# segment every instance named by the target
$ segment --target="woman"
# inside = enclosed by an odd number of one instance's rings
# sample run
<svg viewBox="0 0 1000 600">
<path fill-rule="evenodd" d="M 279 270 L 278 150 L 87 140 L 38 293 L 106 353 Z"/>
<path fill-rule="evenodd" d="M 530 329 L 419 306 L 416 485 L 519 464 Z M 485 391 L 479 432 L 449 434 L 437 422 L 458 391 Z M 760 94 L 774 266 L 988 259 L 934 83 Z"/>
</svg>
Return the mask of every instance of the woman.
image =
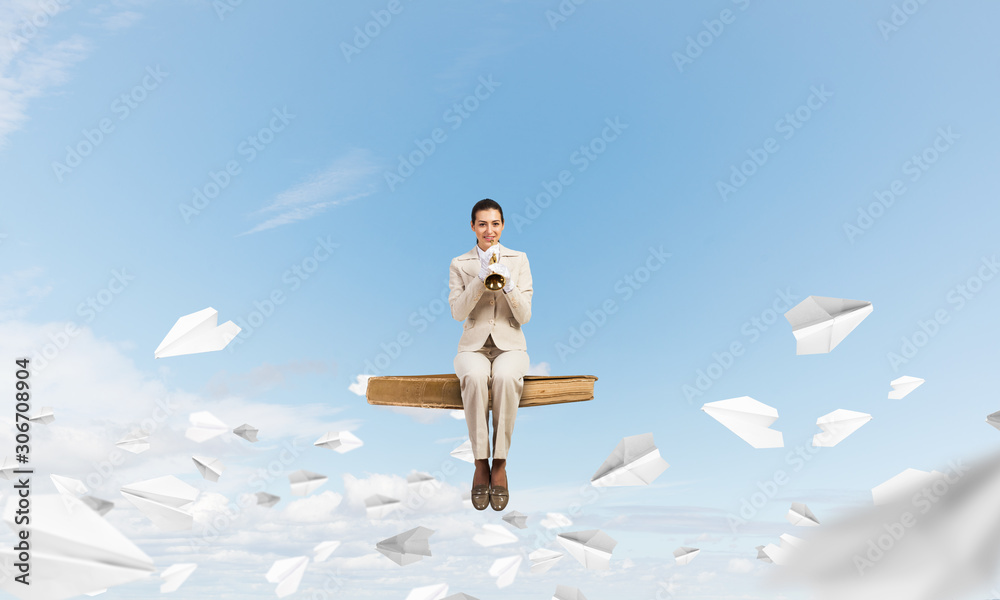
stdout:
<svg viewBox="0 0 1000 600">
<path fill-rule="evenodd" d="M 472 210 L 471 228 L 476 235 L 477 246 L 451 261 L 449 283 L 449 301 L 453 317 L 465 322 L 454 363 L 455 372 L 460 381 L 461 392 L 475 463 L 471 500 L 476 509 L 484 511 L 487 505 L 498 511 L 506 508 L 509 498 L 505 466 L 510 440 L 529 360 L 521 326 L 529 321 L 531 313 L 532 281 L 526 254 L 501 246 L 498 242 L 503 230 L 503 214 L 500 205 L 490 198 L 476 202 Z M 501 291 L 491 291 L 485 287 L 485 277 L 494 272 L 504 276 L 505 284 Z M 493 463 L 491 468 L 487 418 L 490 391 L 492 391 Z M 498 259 L 495 264 L 489 264 L 495 254 Z"/>
</svg>

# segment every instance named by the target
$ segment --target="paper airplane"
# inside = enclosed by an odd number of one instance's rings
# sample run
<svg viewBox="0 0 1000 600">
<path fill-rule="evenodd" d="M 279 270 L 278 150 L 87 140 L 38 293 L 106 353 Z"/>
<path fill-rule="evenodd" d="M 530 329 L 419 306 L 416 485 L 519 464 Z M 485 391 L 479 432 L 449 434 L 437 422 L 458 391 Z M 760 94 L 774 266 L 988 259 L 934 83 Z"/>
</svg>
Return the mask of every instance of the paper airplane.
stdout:
<svg viewBox="0 0 1000 600">
<path fill-rule="evenodd" d="M 80 496 L 86 494 L 88 490 L 82 481 L 64 476 L 54 475 L 50 475 L 50 478 L 59 493 L 75 496 Z"/>
<path fill-rule="evenodd" d="M 329 479 L 326 476 L 305 470 L 300 470 L 294 472 L 289 475 L 291 494 L 299 496 L 306 496 L 320 487 Z"/>
<path fill-rule="evenodd" d="M 436 479 L 432 476 L 425 473 L 416 472 L 407 475 L 407 479 L 408 487 L 413 488 L 421 488 L 426 484 L 437 483 Z"/>
<path fill-rule="evenodd" d="M 532 563 L 531 570 L 531 574 L 537 574 L 547 572 L 564 556 L 563 553 L 548 549 L 541 548 L 530 553 L 528 556 Z"/>
<path fill-rule="evenodd" d="M 485 547 L 489 547 L 517 542 L 519 538 L 507 529 L 499 525 L 493 524 L 486 524 L 482 526 L 484 531 L 477 534 L 473 537 L 473 541 L 478 544 Z"/>
<path fill-rule="evenodd" d="M 42 407 L 35 415 L 29 417 L 29 421 L 44 424 L 48 424 L 54 421 L 53 407 Z"/>
<path fill-rule="evenodd" d="M 192 504 L 198 494 L 198 490 L 173 476 L 165 476 L 130 484 L 121 488 L 121 494 L 152 521 L 162 531 L 174 531 L 191 529 L 193 524 L 193 515 L 185 510 Z"/>
<path fill-rule="evenodd" d="M 843 409 L 838 409 L 817 419 L 817 424 L 823 431 L 819 434 L 814 434 L 812 445 L 816 447 L 834 447 L 873 418 L 869 414 Z"/>
<path fill-rule="evenodd" d="M 241 328 L 231 321 L 227 321 L 221 325 L 217 325 L 218 312 L 210 307 L 179 318 L 154 352 L 154 357 L 158 358 L 222 350 L 240 333 Z"/>
<path fill-rule="evenodd" d="M 322 542 L 314 547 L 314 562 L 323 562 L 338 548 L 341 542 L 337 541 L 325 541 L 327 542 Z"/>
<path fill-rule="evenodd" d="M 442 599 L 443 600 L 479 600 L 476 598 L 463 593 L 458 593 L 453 595 L 452 595 Z"/>
<path fill-rule="evenodd" d="M 551 600 L 588 600 L 578 588 L 562 585 L 557 585 L 556 591 Z"/>
<path fill-rule="evenodd" d="M 277 583 L 276 594 L 279 598 L 287 596 L 296 592 L 298 588 L 309 561 L 308 557 L 302 556 L 292 558 L 276 560 L 265 576 L 267 581 L 271 583 Z"/>
<path fill-rule="evenodd" d="M 255 494 L 258 505 L 267 508 L 273 507 L 276 503 L 280 501 L 280 497 L 275 495 L 270 494 L 265 492 L 258 492 Z"/>
<path fill-rule="evenodd" d="M 1000 411 L 987 415 L 987 423 L 993 426 L 998 429 L 1000 429 Z"/>
<path fill-rule="evenodd" d="M 160 587 L 160 593 L 166 593 L 176 591 L 188 578 L 197 569 L 197 564 L 193 563 L 181 563 L 172 565 L 163 571 L 160 576 L 164 581 Z"/>
<path fill-rule="evenodd" d="M 743 396 L 704 404 L 701 409 L 724 426 L 755 448 L 778 448 L 783 447 L 782 433 L 768 428 L 778 417 L 777 410 L 748 396 Z"/>
<path fill-rule="evenodd" d="M 873 501 L 874 505 L 883 505 L 905 500 L 909 500 L 923 489 L 930 489 L 934 482 L 945 475 L 941 472 L 935 471 L 927 472 L 915 469 L 909 468 L 872 489 Z"/>
<path fill-rule="evenodd" d="M 540 525 L 548 529 L 551 529 L 571 526 L 572 522 L 567 516 L 561 513 L 546 513 L 546 517 L 540 521 Z"/>
<path fill-rule="evenodd" d="M 789 510 L 786 514 L 786 518 L 792 525 L 799 526 L 819 526 L 819 521 L 807 506 L 803 503 L 793 502 Z"/>
<path fill-rule="evenodd" d="M 523 559 L 519 554 L 512 556 L 501 558 L 495 560 L 488 571 L 489 575 L 497 578 L 496 582 L 497 588 L 503 588 L 511 585 L 516 577 L 518 569 Z"/>
<path fill-rule="evenodd" d="M 13 471 L 18 468 L 18 463 L 15 462 L 7 457 L 5 457 L 3 461 L 2 465 L 0 465 L 0 477 L 3 477 L 4 479 L 11 480 L 14 475 Z"/>
<path fill-rule="evenodd" d="M 257 435 L 259 430 L 251 425 L 245 423 L 232 430 L 234 434 L 250 442 L 254 443 L 258 441 Z"/>
<path fill-rule="evenodd" d="M 796 355 L 829 353 L 874 310 L 871 302 L 814 296 L 810 296 L 784 314 L 785 318 L 791 324 L 796 342 Z"/>
<path fill-rule="evenodd" d="M 331 431 L 320 437 L 314 444 L 315 446 L 327 448 L 343 454 L 362 446 L 363 442 L 349 431 L 343 431 L 337 432 Z"/>
<path fill-rule="evenodd" d="M 517 511 L 511 511 L 503 516 L 502 520 L 519 529 L 524 529 L 528 526 L 526 524 L 527 516 Z"/>
<path fill-rule="evenodd" d="M 587 569 L 604 570 L 608 569 L 611 554 L 617 542 L 605 533 L 597 529 L 583 531 L 562 533 L 557 536 L 557 541 L 566 549 L 568 553 L 576 559 Z"/>
<path fill-rule="evenodd" d="M 376 543 L 376 550 L 381 553 L 400 566 L 404 566 L 421 560 L 425 556 L 431 556 L 429 545 L 429 538 L 435 531 L 425 527 L 420 526 Z"/>
<path fill-rule="evenodd" d="M 765 545 L 759 545 L 754 548 L 757 550 L 757 559 L 769 563 L 773 563 L 773 562 L 764 551 Z"/>
<path fill-rule="evenodd" d="M 442 600 L 447 593 L 449 586 L 446 584 L 435 584 L 427 586 L 413 588 L 406 597 L 406 600 Z"/>
<path fill-rule="evenodd" d="M 366 513 L 369 519 L 381 519 L 402 507 L 400 500 L 379 494 L 376 494 L 365 498 Z"/>
<path fill-rule="evenodd" d="M 189 423 L 192 425 L 185 431 L 185 436 L 193 441 L 200 443 L 223 434 L 229 431 L 228 426 L 208 411 L 201 411 L 189 415 Z"/>
<path fill-rule="evenodd" d="M 474 457 L 470 440 L 466 440 L 463 444 L 451 451 L 450 455 L 455 458 L 474 464 Z"/>
<path fill-rule="evenodd" d="M 924 379 L 908 376 L 902 376 L 891 381 L 890 384 L 893 389 L 888 395 L 888 399 L 902 399 L 926 381 Z"/>
<path fill-rule="evenodd" d="M 137 580 L 148 576 L 155 571 L 152 559 L 115 528 L 76 498 L 61 494 L 40 494 L 31 496 L 30 573 L 27 586 L 13 578 L 21 573 L 14 563 L 20 561 L 13 541 L 0 547 L 0 571 L 6 575 L 0 579 L 0 589 L 25 600 L 63 600 Z M 15 534 L 24 529 L 24 523 L 16 524 L 19 496 L 9 496 L 2 517 Z"/>
<path fill-rule="evenodd" d="M 205 479 L 213 482 L 217 482 L 225 467 L 218 459 L 200 456 L 193 456 L 192 459 L 199 471 Z"/>
<path fill-rule="evenodd" d="M 105 589 L 102 589 L 90 592 L 86 592 L 84 595 L 91 597 L 94 597 L 104 593 L 107 591 L 107 588 L 103 588 Z"/>
<path fill-rule="evenodd" d="M 687 565 L 700 553 L 700 549 L 682 546 L 675 550 L 673 553 L 675 560 L 678 565 Z"/>
<path fill-rule="evenodd" d="M 115 506 L 112 502 L 91 496 L 81 496 L 79 499 L 85 504 L 91 508 L 101 516 L 103 516 Z"/>
<path fill-rule="evenodd" d="M 148 435 L 141 431 L 134 431 L 115 443 L 117 447 L 134 454 L 139 454 L 149 449 L 150 445 L 148 441 Z"/>
<path fill-rule="evenodd" d="M 802 539 L 788 534 L 782 534 L 780 537 L 780 545 L 768 544 L 761 550 L 767 557 L 770 561 L 779 566 L 787 564 L 791 558 L 791 553 L 802 543 Z"/>
<path fill-rule="evenodd" d="M 608 458 L 591 478 L 592 486 L 625 486 L 648 485 L 670 466 L 661 456 L 654 442 L 652 432 L 623 438 Z"/>
</svg>

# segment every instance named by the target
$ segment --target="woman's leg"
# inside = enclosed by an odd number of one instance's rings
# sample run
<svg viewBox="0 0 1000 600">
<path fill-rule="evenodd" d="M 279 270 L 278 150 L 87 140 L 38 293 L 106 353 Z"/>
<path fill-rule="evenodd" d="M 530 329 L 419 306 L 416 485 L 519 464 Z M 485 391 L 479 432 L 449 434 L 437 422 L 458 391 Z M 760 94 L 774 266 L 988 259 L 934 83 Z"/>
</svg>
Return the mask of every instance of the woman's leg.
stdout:
<svg viewBox="0 0 1000 600">
<path fill-rule="evenodd" d="M 523 388 L 523 378 L 529 367 L 529 356 L 524 350 L 512 350 L 504 352 L 495 358 L 492 363 L 493 427 L 493 452 L 494 464 L 501 460 L 500 471 L 507 456 L 517 411 Z M 505 479 L 496 483 L 505 485 Z"/>
<path fill-rule="evenodd" d="M 489 436 L 487 420 L 488 406 L 488 380 L 490 376 L 490 360 L 480 352 L 461 351 L 457 354 L 454 360 L 455 372 L 459 380 L 464 411 L 476 466 L 473 485 L 489 483 Z"/>
</svg>

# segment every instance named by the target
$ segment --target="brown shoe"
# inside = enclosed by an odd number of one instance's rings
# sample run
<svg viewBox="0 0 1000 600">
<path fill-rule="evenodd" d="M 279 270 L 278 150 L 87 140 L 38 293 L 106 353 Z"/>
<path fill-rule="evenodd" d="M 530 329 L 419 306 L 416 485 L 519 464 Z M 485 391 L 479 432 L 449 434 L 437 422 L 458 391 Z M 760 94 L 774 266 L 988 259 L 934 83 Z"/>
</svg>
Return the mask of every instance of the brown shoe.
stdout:
<svg viewBox="0 0 1000 600">
<path fill-rule="evenodd" d="M 478 510 L 484 510 L 492 503 L 490 486 L 487 484 L 479 484 L 473 486 L 471 492 L 471 501 L 474 507 Z"/>
<path fill-rule="evenodd" d="M 492 508 L 496 511 L 501 511 L 505 509 L 509 500 L 509 493 L 506 487 L 497 485 L 493 485 L 490 491 L 489 502 Z"/>
</svg>

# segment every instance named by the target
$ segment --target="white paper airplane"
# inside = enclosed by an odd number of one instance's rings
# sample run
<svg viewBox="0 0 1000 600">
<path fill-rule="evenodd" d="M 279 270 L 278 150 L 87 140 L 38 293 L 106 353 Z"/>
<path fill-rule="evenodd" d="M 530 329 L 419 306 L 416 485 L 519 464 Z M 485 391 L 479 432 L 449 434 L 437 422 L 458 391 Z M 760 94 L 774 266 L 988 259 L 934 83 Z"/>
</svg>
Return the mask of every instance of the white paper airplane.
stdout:
<svg viewBox="0 0 1000 600">
<path fill-rule="evenodd" d="M 816 447 L 834 447 L 873 418 L 869 414 L 843 409 L 838 409 L 817 419 L 817 425 L 822 429 L 822 433 L 814 434 L 812 445 Z"/>
<path fill-rule="evenodd" d="M 53 407 L 43 407 L 34 415 L 29 417 L 29 421 L 44 424 L 48 424 L 54 421 Z"/>
<path fill-rule="evenodd" d="M 773 563 L 773 562 L 764 551 L 765 545 L 759 545 L 754 548 L 757 550 L 757 559 L 769 563 Z"/>
<path fill-rule="evenodd" d="M 192 459 L 199 471 L 205 479 L 213 482 L 217 482 L 221 474 L 226 467 L 217 459 L 201 456 L 193 456 Z"/>
<path fill-rule="evenodd" d="M 139 454 L 149 449 L 150 445 L 148 441 L 148 435 L 141 431 L 134 431 L 115 443 L 117 447 L 134 454 Z"/>
<path fill-rule="evenodd" d="M 435 584 L 427 586 L 413 588 L 406 597 L 406 600 L 442 600 L 447 593 L 449 586 L 446 584 Z"/>
<path fill-rule="evenodd" d="M 90 592 L 86 592 L 84 595 L 91 597 L 94 597 L 104 593 L 107 591 L 107 588 L 103 588 L 105 589 L 102 589 Z"/>
<path fill-rule="evenodd" d="M 98 513 L 98 515 L 102 516 L 106 514 L 115 506 L 112 502 L 91 496 L 82 496 L 78 499 Z"/>
<path fill-rule="evenodd" d="M 287 596 L 296 592 L 298 588 L 309 561 L 308 557 L 304 556 L 300 556 L 291 558 L 276 560 L 265 576 L 267 581 L 271 583 L 277 583 L 276 594 L 279 598 Z"/>
<path fill-rule="evenodd" d="M 320 487 L 329 479 L 326 476 L 305 470 L 300 470 L 294 472 L 289 475 L 291 494 L 299 496 L 306 496 Z"/>
<path fill-rule="evenodd" d="M 18 464 L 8 457 L 5 457 L 1 466 L 0 464 L 0 477 L 3 477 L 4 479 L 11 480 L 14 475 L 13 471 L 18 468 Z"/>
<path fill-rule="evenodd" d="M 476 598 L 463 593 L 457 593 L 442 599 L 443 600 L 479 600 Z"/>
<path fill-rule="evenodd" d="M 429 538 L 435 531 L 425 527 L 420 526 L 405 532 L 378 542 L 376 547 L 378 551 L 400 566 L 404 566 L 421 560 L 426 556 L 431 556 L 429 545 Z"/>
<path fill-rule="evenodd" d="M 871 302 L 816 296 L 810 296 L 784 314 L 785 318 L 791 324 L 796 342 L 796 355 L 829 353 L 874 310 Z"/>
<path fill-rule="evenodd" d="M 1000 429 L 1000 411 L 987 415 L 987 423 L 993 426 L 998 429 Z"/>
<path fill-rule="evenodd" d="M 198 494 L 198 490 L 173 476 L 165 476 L 130 484 L 121 488 L 121 494 L 152 521 L 162 531 L 174 531 L 191 529 L 193 524 L 193 515 L 186 510 L 194 501 Z"/>
<path fill-rule="evenodd" d="M 474 464 L 474 457 L 470 440 L 466 440 L 463 444 L 451 451 L 451 456 L 460 460 Z"/>
<path fill-rule="evenodd" d="M 478 533 L 473 537 L 473 541 L 478 544 L 485 547 L 489 547 L 517 542 L 519 538 L 507 529 L 502 526 L 494 524 L 484 524 L 482 532 Z"/>
<path fill-rule="evenodd" d="M 314 444 L 316 446 L 330 449 L 342 454 L 350 451 L 362 446 L 363 442 L 349 431 L 331 431 L 320 437 Z"/>
<path fill-rule="evenodd" d="M 197 569 L 197 564 L 193 563 L 179 563 L 170 566 L 159 575 L 164 581 L 160 587 L 160 593 L 166 593 L 176 591 L 188 578 Z"/>
<path fill-rule="evenodd" d="M 59 493 L 75 496 L 80 496 L 86 494 L 88 490 L 82 481 L 68 477 L 52 474 L 50 478 Z"/>
<path fill-rule="evenodd" d="M 200 311 L 180 317 L 161 342 L 154 352 L 154 357 L 158 358 L 222 350 L 240 333 L 241 328 L 231 321 L 227 321 L 221 325 L 217 325 L 218 312 L 210 307 Z"/>
<path fill-rule="evenodd" d="M 407 475 L 407 479 L 408 487 L 413 488 L 421 488 L 426 484 L 431 484 L 431 482 L 437 483 L 436 479 L 432 476 L 428 474 L 419 472 L 415 472 Z"/>
<path fill-rule="evenodd" d="M 531 570 L 531 574 L 538 574 L 546 572 L 552 568 L 565 554 L 549 549 L 541 548 L 530 553 L 528 556 L 532 563 Z"/>
<path fill-rule="evenodd" d="M 551 600 L 588 600 L 578 588 L 558 584 L 556 590 Z"/>
<path fill-rule="evenodd" d="M 908 376 L 902 376 L 891 381 L 890 384 L 893 390 L 888 393 L 888 399 L 902 399 L 926 381 L 924 379 Z"/>
<path fill-rule="evenodd" d="M 258 441 L 257 435 L 259 430 L 251 425 L 245 423 L 232 430 L 234 434 L 250 442 L 254 443 Z"/>
<path fill-rule="evenodd" d="M 501 558 L 495 560 L 488 571 L 489 575 L 497 578 L 496 582 L 497 588 L 503 588 L 511 585 L 516 577 L 518 569 L 523 559 L 519 554 L 512 556 Z"/>
<path fill-rule="evenodd" d="M 557 537 L 557 541 L 566 549 L 568 553 L 576 559 L 587 569 L 602 570 L 608 569 L 611 554 L 617 542 L 605 533 L 597 529 L 582 531 L 561 533 Z"/>
<path fill-rule="evenodd" d="M 782 432 L 768 428 L 778 417 L 777 410 L 748 396 L 743 396 L 704 404 L 701 409 L 724 426 L 755 448 L 778 448 L 783 447 Z"/>
<path fill-rule="evenodd" d="M 788 534 L 782 534 L 780 537 L 780 545 L 768 544 L 761 550 L 773 563 L 780 566 L 788 563 L 791 558 L 791 553 L 802 544 L 802 539 Z"/>
<path fill-rule="evenodd" d="M 572 522 L 567 516 L 561 513 L 546 513 L 545 518 L 541 520 L 539 524 L 547 529 L 551 529 L 571 526 Z"/>
<path fill-rule="evenodd" d="M 265 492 L 258 492 L 255 494 L 258 505 L 267 508 L 273 507 L 276 503 L 280 501 L 280 497 L 275 495 L 270 494 Z"/>
<path fill-rule="evenodd" d="M 592 477 L 590 482 L 595 486 L 625 486 L 648 485 L 670 466 L 661 456 L 654 442 L 652 432 L 623 438 L 611 454 Z"/>
<path fill-rule="evenodd" d="M 935 481 L 945 475 L 938 471 L 927 472 L 915 469 L 909 468 L 872 489 L 873 503 L 878 506 L 900 501 L 908 501 L 924 489 L 930 489 Z"/>
<path fill-rule="evenodd" d="M 786 514 L 786 518 L 792 525 L 799 526 L 819 526 L 819 521 L 807 506 L 803 503 L 793 502 L 789 510 Z"/>
<path fill-rule="evenodd" d="M 314 547 L 314 555 L 313 562 L 323 562 L 338 548 L 341 542 L 337 541 L 325 541 L 327 542 L 322 542 Z"/>
<path fill-rule="evenodd" d="M 527 516 L 517 511 L 511 511 L 503 516 L 502 520 L 519 529 L 524 529 L 528 526 L 526 524 Z"/>
<path fill-rule="evenodd" d="M 191 426 L 186 431 L 185 436 L 193 441 L 200 443 L 223 434 L 230 430 L 228 426 L 208 411 L 200 411 L 189 415 L 189 422 Z"/>
<path fill-rule="evenodd" d="M 155 571 L 153 560 L 110 524 L 75 497 L 61 494 L 32 494 L 30 509 L 30 586 L 13 579 L 21 573 L 14 563 L 20 561 L 14 542 L 4 543 L 0 550 L 0 572 L 8 574 L 0 578 L 0 589 L 25 600 L 62 600 L 97 591 L 147 577 Z M 25 525 L 15 523 L 20 498 L 15 494 L 8 498 L 2 517 L 17 537 Z"/>
<path fill-rule="evenodd" d="M 384 518 L 402 507 L 400 500 L 379 494 L 375 494 L 365 499 L 366 513 L 369 519 L 375 520 Z"/>
<path fill-rule="evenodd" d="M 675 560 L 678 565 L 687 565 L 700 553 L 700 549 L 682 546 L 676 549 L 673 553 Z"/>
</svg>

